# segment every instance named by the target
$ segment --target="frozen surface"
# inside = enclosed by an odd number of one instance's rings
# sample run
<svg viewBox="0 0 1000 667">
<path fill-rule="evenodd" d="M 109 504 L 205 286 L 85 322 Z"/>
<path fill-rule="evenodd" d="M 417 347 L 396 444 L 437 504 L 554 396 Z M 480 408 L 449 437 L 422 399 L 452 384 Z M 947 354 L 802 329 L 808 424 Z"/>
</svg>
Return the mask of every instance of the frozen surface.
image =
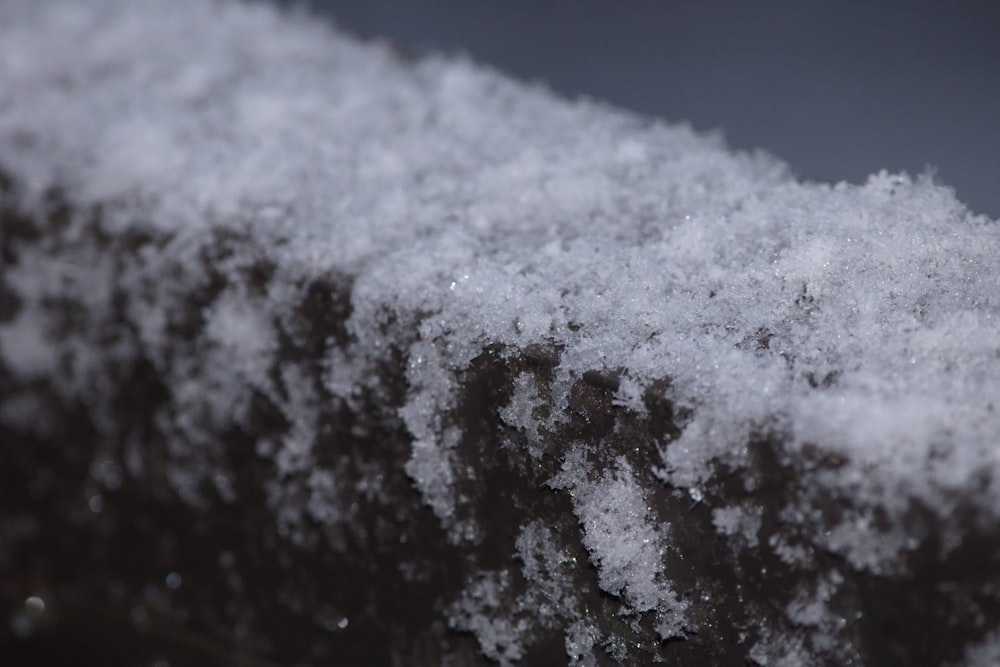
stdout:
<svg viewBox="0 0 1000 667">
<path fill-rule="evenodd" d="M 461 373 L 485 351 L 559 350 L 545 391 L 530 373 L 519 375 L 498 420 L 525 435 L 529 456 L 541 460 L 564 418 L 574 383 L 588 372 L 615 373 L 615 406 L 642 415 L 647 392 L 659 392 L 683 415 L 677 439 L 634 443 L 658 462 L 640 470 L 625 460 L 603 471 L 570 456 L 550 483 L 569 494 L 602 589 L 622 600 L 624 615 L 652 614 L 663 639 L 683 631 L 686 605 L 673 590 L 662 558 L 672 526 L 653 520 L 643 489 L 654 479 L 698 501 L 718 465 L 738 470 L 755 438 L 775 435 L 792 451 L 817 451 L 839 463 L 818 477 L 825 490 L 892 519 L 916 500 L 944 518 L 961 499 L 994 518 L 1000 505 L 1000 227 L 972 213 L 932 179 L 877 173 L 863 186 L 799 183 L 772 157 L 732 153 L 718 139 L 588 102 L 568 102 L 457 58 L 433 57 L 406 64 L 383 44 L 364 44 L 265 6 L 190 0 L 95 0 L 84 2 L 9 0 L 0 5 L 0 170 L 15 178 L 17 207 L 44 216 L 54 187 L 80 210 L 99 205 L 108 234 L 139 231 L 168 238 L 167 251 L 124 269 L 118 286 L 143 292 L 126 313 L 154 364 L 168 375 L 175 405 L 191 407 L 173 416 L 177 459 L 211 449 L 196 424 L 243 418 L 254 390 L 268 395 L 291 425 L 288 434 L 257 446 L 284 475 L 267 493 L 292 539 L 304 515 L 329 526 L 351 520 L 335 475 L 311 474 L 320 392 L 293 367 L 269 375 L 281 346 L 275 327 L 295 328 L 287 313 L 305 279 L 333 276 L 352 287 L 345 330 L 322 349 L 323 390 L 347 407 L 383 390 L 376 369 L 392 348 L 404 351 L 407 387 L 400 414 L 414 443 L 406 471 L 455 542 L 479 540 L 490 529 L 461 518 L 456 451 L 465 434 L 447 415 L 457 407 Z M 43 306 L 54 295 L 72 294 L 94 311 L 114 307 L 112 267 L 93 261 L 12 268 L 4 277 L 24 306 L 0 328 L 0 361 L 25 378 L 59 376 L 64 393 L 93 391 L 93 353 L 49 334 Z M 486 655 L 516 661 L 529 624 L 521 610 L 555 604 L 561 554 L 547 550 L 544 526 L 531 524 L 517 542 L 525 577 L 540 589 L 512 610 L 502 609 L 507 575 L 490 570 L 470 584 L 450 613 L 453 626 L 475 632 Z M 185 267 L 207 234 L 251 237 L 274 266 L 274 277 L 256 292 L 229 280 L 260 256 L 220 256 L 214 270 L 231 283 L 203 312 L 205 332 L 197 365 L 155 355 L 167 347 L 176 295 L 209 279 Z M 873 573 L 909 543 L 859 514 L 814 541 Z M 716 508 L 711 520 L 719 533 L 756 549 L 761 518 L 755 508 Z M 552 606 L 548 616 L 565 622 L 567 655 L 585 665 L 595 635 L 569 612 Z M 830 578 L 786 610 L 796 623 L 824 628 Z M 172 480 L 196 504 L 195 471 L 179 462 Z M 777 636 L 759 656 L 807 650 Z M 799 546 L 769 544 L 788 563 L 809 559 Z M 175 282 L 142 282 L 165 267 Z M 790 507 L 789 520 L 809 525 L 809 513 Z"/>
</svg>

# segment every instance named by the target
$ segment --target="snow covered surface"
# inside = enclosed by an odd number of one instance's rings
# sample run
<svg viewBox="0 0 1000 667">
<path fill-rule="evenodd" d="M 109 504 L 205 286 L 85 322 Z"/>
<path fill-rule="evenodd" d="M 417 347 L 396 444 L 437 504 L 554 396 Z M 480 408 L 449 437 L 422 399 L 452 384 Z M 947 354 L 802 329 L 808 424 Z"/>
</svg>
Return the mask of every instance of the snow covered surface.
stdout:
<svg viewBox="0 0 1000 667">
<path fill-rule="evenodd" d="M 682 632 L 686 603 L 677 597 L 661 558 L 672 531 L 652 519 L 642 489 L 653 480 L 683 491 L 696 503 L 718 465 L 739 470 L 755 437 L 775 433 L 790 451 L 817 449 L 841 462 L 818 476 L 828 491 L 890 517 L 901 515 L 915 499 L 945 517 L 957 502 L 974 502 L 993 518 L 1000 504 L 1000 226 L 969 211 L 929 178 L 877 173 L 863 185 L 799 183 L 776 158 L 729 152 L 719 139 L 586 101 L 568 102 L 459 58 L 433 57 L 406 64 L 385 45 L 365 44 L 267 6 L 196 0 L 91 0 L 84 2 L 9 0 L 0 5 L 0 170 L 15 177 L 18 207 L 43 215 L 54 187 L 81 211 L 98 205 L 108 234 L 139 230 L 169 238 L 167 254 L 132 269 L 149 296 L 129 306 L 144 349 L 155 355 L 170 335 L 171 295 L 205 278 L 193 270 L 151 287 L 140 279 L 193 259 L 205 236 L 225 230 L 250 237 L 274 265 L 274 277 L 257 294 L 234 283 L 205 310 L 206 353 L 198 368 L 153 358 L 170 376 L 175 401 L 220 422 L 245 414 L 252 388 L 268 393 L 293 425 L 289 437 L 259 446 L 289 476 L 310 469 L 316 432 L 317 393 L 290 368 L 275 393 L 267 369 L 280 346 L 274 322 L 285 322 L 302 278 L 335 276 L 352 286 L 344 342 L 329 341 L 322 358 L 325 391 L 350 406 L 362 391 L 380 391 L 376 368 L 391 347 L 405 351 L 407 390 L 401 415 L 414 442 L 407 473 L 455 540 L 475 540 L 488 529 L 459 519 L 455 450 L 464 433 L 442 416 L 455 408 L 462 372 L 488 348 L 509 356 L 534 346 L 559 352 L 550 385 L 541 390 L 531 374 L 522 374 L 497 420 L 526 434 L 530 457 L 543 458 L 564 415 L 575 382 L 592 370 L 618 374 L 615 405 L 642 415 L 646 391 L 662 391 L 684 417 L 676 440 L 634 443 L 654 451 L 660 465 L 593 470 L 583 457 L 568 457 L 550 486 L 568 491 L 602 589 L 623 599 L 628 614 L 654 612 L 662 638 Z M 16 267 L 4 276 L 24 302 L 15 319 L 0 325 L 0 360 L 23 377 L 55 375 L 54 362 L 74 343 L 47 337 L 42 307 L 48 297 L 71 292 L 95 309 L 112 307 L 108 262 L 98 256 L 83 264 Z M 522 626 L 494 615 L 505 574 L 485 572 L 453 607 L 452 624 L 476 632 L 485 653 L 501 660 L 516 660 Z M 907 538 L 852 516 L 816 541 L 872 572 L 908 545 Z M 334 476 L 308 475 L 305 510 L 286 486 L 269 489 L 277 513 L 335 523 L 350 518 Z M 761 518 L 754 508 L 717 508 L 711 518 L 718 532 L 756 549 Z M 554 569 L 563 556 L 544 551 L 545 526 L 531 525 L 518 542 L 526 578 L 540 582 L 537 562 Z M 801 624 L 826 625 L 824 594 L 838 583 L 833 575 L 787 611 Z M 81 345 L 62 389 L 68 393 L 92 391 L 86 369 L 100 362 Z M 568 655 L 582 657 L 595 638 L 578 622 L 565 631 Z M 232 276 L 260 257 L 220 257 L 217 271 Z M 179 423 L 178 456 L 199 445 L 197 433 Z M 196 503 L 190 471 L 179 465 L 175 484 Z M 771 545 L 790 561 L 805 557 L 789 545 Z"/>
</svg>

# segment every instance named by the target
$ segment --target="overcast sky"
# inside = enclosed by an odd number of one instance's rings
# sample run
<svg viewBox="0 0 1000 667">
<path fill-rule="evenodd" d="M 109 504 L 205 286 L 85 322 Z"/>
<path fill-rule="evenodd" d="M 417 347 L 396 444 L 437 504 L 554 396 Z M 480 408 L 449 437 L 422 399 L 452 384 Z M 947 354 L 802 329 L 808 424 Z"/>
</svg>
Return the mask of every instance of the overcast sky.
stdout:
<svg viewBox="0 0 1000 667">
<path fill-rule="evenodd" d="M 416 54 L 428 51 L 461 52 L 524 79 L 539 80 L 567 96 L 586 95 L 671 121 L 689 121 L 696 129 L 721 129 L 730 145 L 742 149 L 762 148 L 786 160 L 801 178 L 857 182 L 881 168 L 920 173 L 930 168 L 974 210 L 1000 219 L 1000 1 L 957 2 L 845 0 L 808 3 L 770 0 L 672 3 L 661 0 L 610 1 L 480 0 L 309 0 L 305 3 L 349 31 L 365 37 L 381 36 Z"/>
</svg>

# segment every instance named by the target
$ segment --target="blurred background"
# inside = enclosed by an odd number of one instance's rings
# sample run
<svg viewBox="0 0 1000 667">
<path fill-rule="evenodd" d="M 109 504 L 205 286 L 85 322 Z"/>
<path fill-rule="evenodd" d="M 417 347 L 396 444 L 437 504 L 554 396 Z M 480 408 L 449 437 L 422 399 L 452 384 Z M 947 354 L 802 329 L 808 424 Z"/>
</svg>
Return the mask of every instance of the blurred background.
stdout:
<svg viewBox="0 0 1000 667">
<path fill-rule="evenodd" d="M 687 121 L 698 130 L 721 130 L 730 146 L 740 149 L 761 148 L 787 161 L 799 177 L 812 180 L 860 182 L 880 168 L 917 174 L 930 170 L 976 212 L 1000 219 L 1000 0 L 968 0 L 961 2 L 850 0 L 799 2 L 788 0 L 718 0 L 695 2 L 636 0 L 272 0 L 282 4 L 303 6 L 359 37 L 384 37 L 409 53 L 463 53 L 524 80 L 541 81 L 564 96 L 588 96 L 671 122 Z"/>
</svg>

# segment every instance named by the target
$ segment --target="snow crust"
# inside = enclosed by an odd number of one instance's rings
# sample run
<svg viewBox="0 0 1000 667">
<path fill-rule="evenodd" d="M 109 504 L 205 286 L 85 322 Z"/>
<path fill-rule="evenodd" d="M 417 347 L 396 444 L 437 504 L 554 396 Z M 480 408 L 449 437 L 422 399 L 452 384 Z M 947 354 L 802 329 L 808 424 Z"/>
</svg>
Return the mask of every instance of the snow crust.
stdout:
<svg viewBox="0 0 1000 667">
<path fill-rule="evenodd" d="M 219 420 L 244 414 L 249 388 L 266 386 L 266 359 L 278 352 L 273 325 L 293 298 L 296 277 L 339 275 L 352 284 L 348 343 L 326 352 L 326 390 L 349 405 L 362 389 L 379 391 L 374 367 L 392 345 L 406 350 L 408 391 L 401 415 L 415 443 L 407 471 L 444 525 L 462 541 L 485 529 L 456 521 L 455 448 L 463 435 L 441 417 L 456 404 L 460 372 L 489 347 L 510 355 L 534 345 L 561 350 L 550 387 L 542 396 L 531 375 L 520 376 L 500 420 L 528 434 L 531 457 L 542 458 L 576 381 L 587 371 L 620 371 L 616 405 L 641 414 L 645 390 L 667 377 L 666 397 L 687 414 L 679 439 L 655 444 L 661 467 L 592 471 L 583 459 L 567 460 L 551 486 L 568 491 L 603 590 L 622 598 L 628 613 L 654 612 L 663 638 L 682 632 L 685 605 L 671 588 L 660 557 L 671 530 L 650 520 L 639 476 L 698 494 L 718 461 L 738 468 L 755 433 L 778 433 L 792 450 L 815 446 L 847 462 L 822 478 L 831 489 L 892 515 L 916 498 L 944 517 L 974 480 L 984 512 L 1000 509 L 1000 226 L 972 213 L 932 178 L 878 173 L 862 185 L 801 183 L 771 156 L 730 152 L 718 138 L 585 101 L 568 102 L 459 58 L 431 57 L 405 64 L 386 45 L 365 44 L 266 6 L 193 0 L 7 1 L 0 5 L 0 169 L 19 179 L 18 202 L 27 212 L 45 212 L 45 192 L 57 186 L 80 208 L 100 204 L 108 231 L 144 228 L 169 234 L 179 263 L 201 235 L 223 229 L 249 234 L 271 250 L 277 277 L 262 294 L 226 293 L 205 313 L 214 366 L 172 372 L 176 395 L 204 406 L 204 377 L 213 378 L 209 411 Z M 14 320 L 0 325 L 0 355 L 8 369 L 23 376 L 52 375 L 55 355 L 36 307 L 59 290 L 76 290 L 84 302 L 106 307 L 111 298 L 98 260 L 92 265 L 11 270 L 6 277 L 27 302 Z M 503 662 L 517 660 L 527 621 L 497 614 L 506 574 L 484 573 L 452 610 L 452 624 L 476 632 L 485 653 Z M 316 410 L 314 393 L 289 369 L 280 401 L 295 435 L 261 448 L 288 474 L 309 469 Z M 905 536 L 876 536 L 854 517 L 822 539 L 857 568 L 872 568 L 906 546 Z M 542 589 L 563 555 L 545 551 L 544 526 L 531 526 L 518 543 L 526 577 Z M 306 513 L 322 523 L 345 520 L 334 477 L 314 476 L 308 481 Z M 717 531 L 756 548 L 759 519 L 751 510 L 723 507 L 712 515 Z M 132 313 L 148 350 L 168 336 L 169 285 L 146 311 Z M 797 623 L 826 627 L 826 587 L 787 610 Z M 583 665 L 595 639 L 590 629 L 577 622 L 565 633 L 568 656 Z M 270 490 L 278 512 L 294 512 L 281 486 Z M 219 261 L 224 274 L 247 258 Z"/>
</svg>

